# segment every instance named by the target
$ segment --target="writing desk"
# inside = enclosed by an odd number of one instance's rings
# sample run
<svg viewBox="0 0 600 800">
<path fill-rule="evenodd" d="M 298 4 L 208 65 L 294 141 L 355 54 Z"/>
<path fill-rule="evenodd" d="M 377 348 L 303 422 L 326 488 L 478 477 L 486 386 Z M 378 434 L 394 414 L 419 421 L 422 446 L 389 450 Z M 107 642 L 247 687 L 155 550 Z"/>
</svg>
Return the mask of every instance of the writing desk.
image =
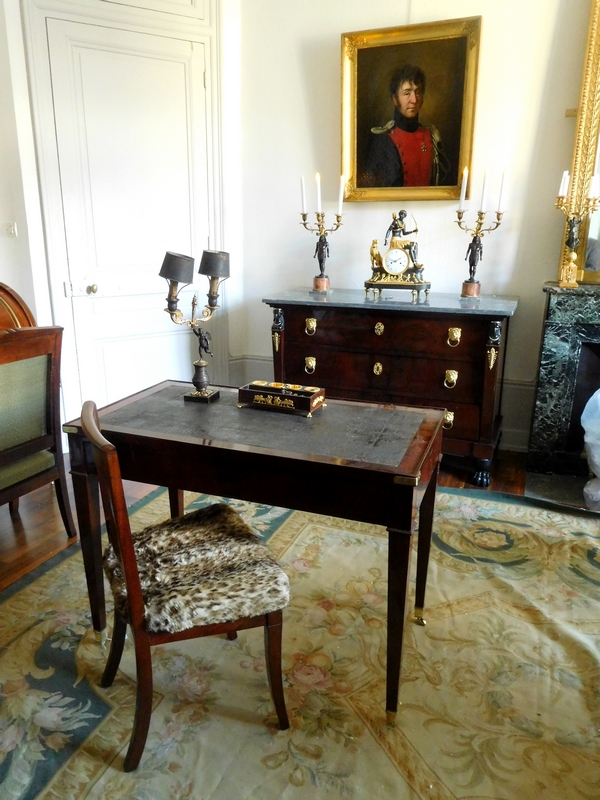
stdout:
<svg viewBox="0 0 600 800">
<path fill-rule="evenodd" d="M 415 614 L 422 618 L 441 443 L 444 410 L 328 400 L 312 417 L 238 406 L 236 389 L 222 388 L 220 401 L 211 404 L 185 403 L 182 396 L 191 390 L 188 383 L 167 381 L 99 410 L 102 432 L 117 448 L 123 478 L 168 487 L 172 514 L 183 513 L 183 489 L 383 525 L 389 533 L 388 574 L 386 704 L 389 722 L 394 718 L 397 707 L 412 535 L 419 521 Z M 81 544 L 94 629 L 103 632 L 106 623 L 100 530 L 99 491 L 91 451 L 78 419 L 66 424 Z"/>
</svg>

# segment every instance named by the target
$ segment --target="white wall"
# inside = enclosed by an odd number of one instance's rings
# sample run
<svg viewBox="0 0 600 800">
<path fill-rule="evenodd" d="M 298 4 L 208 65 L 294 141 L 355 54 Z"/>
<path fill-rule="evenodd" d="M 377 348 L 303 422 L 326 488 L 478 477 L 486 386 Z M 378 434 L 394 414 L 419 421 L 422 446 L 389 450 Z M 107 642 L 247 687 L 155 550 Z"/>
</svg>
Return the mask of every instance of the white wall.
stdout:
<svg viewBox="0 0 600 800">
<path fill-rule="evenodd" d="M 40 200 L 26 68 L 19 0 L 0 0 L 0 280 L 15 289 L 25 300 L 35 314 L 38 324 L 48 325 L 54 322 L 50 300 Z M 7 225 L 16 223 L 17 237 L 7 235 Z"/>
<path fill-rule="evenodd" d="M 261 304 L 262 297 L 300 286 L 309 287 L 317 271 L 313 257 L 315 238 L 300 227 L 300 174 L 306 175 L 310 207 L 315 205 L 312 177 L 317 170 L 322 174 L 324 210 L 332 215 L 336 207 L 341 158 L 340 111 L 341 54 L 340 33 L 478 15 L 483 16 L 472 170 L 475 199 L 479 195 L 484 168 L 495 174 L 506 164 L 505 213 L 501 228 L 484 239 L 484 257 L 477 271 L 483 293 L 517 295 L 521 301 L 511 324 L 506 371 L 504 444 L 525 448 L 536 376 L 545 297 L 541 284 L 556 279 L 564 217 L 553 207 L 563 169 L 570 168 L 576 121 L 564 112 L 577 106 L 590 8 L 590 0 L 454 0 L 451 4 L 442 0 L 305 0 L 301 3 L 264 0 L 242 3 L 242 121 L 245 318 L 238 317 L 231 331 L 231 354 L 270 357 L 271 310 Z M 458 293 L 469 272 L 464 260 L 469 239 L 455 224 L 456 203 L 443 201 L 414 201 L 402 204 L 419 221 L 419 254 L 434 292 Z M 382 239 L 397 203 L 345 203 L 344 227 L 330 236 L 331 256 L 326 267 L 333 287 L 360 288 L 370 273 L 368 253 L 372 238 Z"/>
<path fill-rule="evenodd" d="M 34 310 L 34 295 L 29 253 L 22 178 L 18 153 L 17 129 L 8 51 L 8 39 L 5 14 L 3 5 L 0 9 L 0 212 L 0 281 L 9 285 L 29 302 Z M 6 226 L 11 223 L 17 223 L 18 237 L 8 235 Z"/>
</svg>

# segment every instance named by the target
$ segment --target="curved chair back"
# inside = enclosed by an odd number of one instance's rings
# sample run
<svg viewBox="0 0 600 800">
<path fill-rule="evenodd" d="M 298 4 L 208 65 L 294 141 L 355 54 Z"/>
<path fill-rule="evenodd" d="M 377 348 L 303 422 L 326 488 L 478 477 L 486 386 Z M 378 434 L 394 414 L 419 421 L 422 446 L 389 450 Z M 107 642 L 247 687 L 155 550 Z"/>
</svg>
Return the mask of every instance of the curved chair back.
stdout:
<svg viewBox="0 0 600 800">
<path fill-rule="evenodd" d="M 108 536 L 125 578 L 128 595 L 128 605 L 133 623 L 142 624 L 144 617 L 144 607 L 138 569 L 132 539 L 127 506 L 124 494 L 118 456 L 116 448 L 101 434 L 96 404 L 92 401 L 85 401 L 81 414 L 81 422 L 84 433 L 90 442 L 99 482 Z"/>
<path fill-rule="evenodd" d="M 23 299 L 13 290 L 4 283 L 0 283 L 0 330 L 5 330 L 26 327 L 36 327 L 35 317 Z"/>
</svg>

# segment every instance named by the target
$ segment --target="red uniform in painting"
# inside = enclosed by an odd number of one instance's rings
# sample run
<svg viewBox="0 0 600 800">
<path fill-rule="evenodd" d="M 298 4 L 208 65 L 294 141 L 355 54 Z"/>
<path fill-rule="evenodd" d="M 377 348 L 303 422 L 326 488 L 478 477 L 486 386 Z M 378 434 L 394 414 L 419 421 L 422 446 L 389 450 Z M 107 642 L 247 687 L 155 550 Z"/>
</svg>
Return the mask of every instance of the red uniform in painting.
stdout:
<svg viewBox="0 0 600 800">
<path fill-rule="evenodd" d="M 410 133 L 395 126 L 388 134 L 396 148 L 402 165 L 403 179 L 403 186 L 427 186 L 431 185 L 434 151 L 432 136 L 429 129 L 419 125 L 416 131 Z"/>
<path fill-rule="evenodd" d="M 447 183 L 450 165 L 444 153 L 439 132 L 434 125 L 424 126 L 419 122 L 419 113 L 423 104 L 426 79 L 422 69 L 408 63 L 394 72 L 389 83 L 390 96 L 394 107 L 394 119 L 381 126 L 371 128 L 372 137 L 365 158 L 357 161 L 357 187 L 418 187 L 452 185 Z"/>
</svg>

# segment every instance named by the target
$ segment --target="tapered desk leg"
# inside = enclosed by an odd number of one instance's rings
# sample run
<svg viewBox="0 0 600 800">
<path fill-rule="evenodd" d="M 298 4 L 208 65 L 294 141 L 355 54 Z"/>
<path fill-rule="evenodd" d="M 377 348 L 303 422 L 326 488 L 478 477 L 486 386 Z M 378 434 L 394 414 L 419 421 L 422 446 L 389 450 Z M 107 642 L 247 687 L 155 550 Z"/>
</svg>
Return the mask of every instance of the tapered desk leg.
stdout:
<svg viewBox="0 0 600 800">
<path fill-rule="evenodd" d="M 412 536 L 410 532 L 388 528 L 389 549 L 388 560 L 388 597 L 387 620 L 387 659 L 386 682 L 386 716 L 388 724 L 394 724 L 397 710 L 404 626 L 405 621 Z"/>
<path fill-rule="evenodd" d="M 99 633 L 105 632 L 106 623 L 105 599 L 102 562 L 102 546 L 101 541 L 98 480 L 96 474 L 85 474 L 71 471 L 82 552 L 93 626 L 94 630 Z"/>
<path fill-rule="evenodd" d="M 420 509 L 416 576 L 415 607 L 414 611 L 417 623 L 425 626 L 424 612 L 428 565 L 429 561 L 436 495 L 437 484 L 439 472 L 439 461 L 438 461 L 424 494 Z"/>
<path fill-rule="evenodd" d="M 170 510 L 171 518 L 176 518 L 184 515 L 184 492 L 180 489 L 168 487 L 168 491 Z"/>
</svg>

